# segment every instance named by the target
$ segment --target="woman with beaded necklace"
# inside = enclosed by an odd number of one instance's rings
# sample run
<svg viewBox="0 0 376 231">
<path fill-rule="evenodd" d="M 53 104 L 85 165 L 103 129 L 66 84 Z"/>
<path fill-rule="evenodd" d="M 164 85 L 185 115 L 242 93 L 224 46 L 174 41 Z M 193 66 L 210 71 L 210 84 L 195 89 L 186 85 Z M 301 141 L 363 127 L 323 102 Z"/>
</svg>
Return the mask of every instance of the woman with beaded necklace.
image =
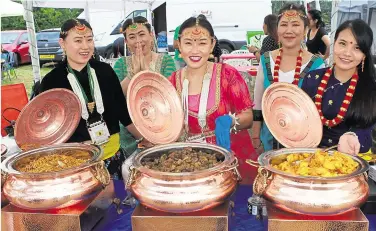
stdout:
<svg viewBox="0 0 376 231">
<path fill-rule="evenodd" d="M 335 36 L 335 41 L 333 49 L 333 60 L 335 64 L 331 67 L 313 71 L 308 73 L 303 83 L 302 88 L 313 100 L 319 112 L 323 125 L 323 137 L 319 146 L 322 147 L 328 147 L 338 144 L 338 150 L 342 152 L 355 155 L 361 152 L 368 152 L 372 145 L 372 129 L 376 122 L 376 75 L 370 51 L 373 41 L 373 31 L 363 20 L 357 19 L 351 21 L 347 21 L 340 25 L 336 31 Z"/>
<path fill-rule="evenodd" d="M 251 158 L 255 159 L 257 156 L 253 148 L 249 134 L 247 130 L 252 124 L 252 104 L 246 83 L 236 69 L 228 65 L 224 64 L 214 63 L 207 61 L 215 46 L 214 31 L 207 19 L 191 17 L 182 24 L 179 33 L 179 37 L 178 44 L 181 55 L 187 65 L 186 67 L 173 73 L 170 80 L 176 89 L 181 98 L 184 112 L 184 140 L 216 144 L 234 152 L 239 161 L 240 167 L 240 172 L 243 177 L 243 183 L 251 183 L 250 175 L 251 167 L 245 163 L 245 160 Z"/>
<path fill-rule="evenodd" d="M 301 48 L 301 42 L 304 38 L 306 29 L 308 25 L 307 17 L 305 13 L 304 7 L 293 4 L 287 4 L 279 11 L 278 20 L 278 26 L 277 31 L 279 40 L 282 45 L 280 49 L 265 53 L 261 57 L 255 84 L 254 104 L 254 121 L 252 129 L 252 142 L 258 153 L 281 147 L 275 140 L 268 129 L 265 123 L 262 122 L 261 101 L 265 89 L 275 82 L 286 82 L 301 86 L 303 78 L 308 71 L 324 67 L 324 61 L 318 57 Z"/>
</svg>

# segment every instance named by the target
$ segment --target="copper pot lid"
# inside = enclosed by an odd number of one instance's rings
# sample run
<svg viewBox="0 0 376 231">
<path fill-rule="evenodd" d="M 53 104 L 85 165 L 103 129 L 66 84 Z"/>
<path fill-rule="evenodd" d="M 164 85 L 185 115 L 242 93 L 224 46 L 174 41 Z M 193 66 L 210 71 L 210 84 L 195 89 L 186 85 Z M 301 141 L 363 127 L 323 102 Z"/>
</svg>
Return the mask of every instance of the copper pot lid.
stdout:
<svg viewBox="0 0 376 231">
<path fill-rule="evenodd" d="M 262 102 L 262 111 L 265 123 L 274 137 L 284 146 L 288 148 L 304 148 L 317 147 L 322 139 L 323 129 L 319 114 L 313 101 L 302 89 L 295 85 L 287 83 L 274 83 L 266 89 L 263 95 Z"/>
<path fill-rule="evenodd" d="M 15 139 L 18 146 L 22 149 L 28 149 L 34 146 L 37 147 L 47 145 L 65 143 L 75 131 L 81 119 L 81 108 L 79 98 L 71 91 L 66 89 L 58 88 L 56 89 L 52 89 L 42 93 L 27 104 L 21 112 L 15 124 Z"/>
<path fill-rule="evenodd" d="M 180 100 L 175 88 L 165 77 L 158 73 L 148 71 L 144 71 L 135 75 L 129 83 L 127 95 L 127 100 L 128 110 L 133 123 L 141 134 L 145 138 L 152 143 L 157 144 L 166 144 L 176 141 L 180 136 L 183 126 L 183 112 Z"/>
</svg>

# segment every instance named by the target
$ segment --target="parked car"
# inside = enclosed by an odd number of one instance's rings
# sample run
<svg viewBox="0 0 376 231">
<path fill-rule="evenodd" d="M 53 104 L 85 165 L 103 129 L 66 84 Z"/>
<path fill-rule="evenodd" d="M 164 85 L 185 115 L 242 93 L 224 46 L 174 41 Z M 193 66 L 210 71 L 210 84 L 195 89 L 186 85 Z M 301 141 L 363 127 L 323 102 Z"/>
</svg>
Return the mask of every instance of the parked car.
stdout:
<svg viewBox="0 0 376 231">
<path fill-rule="evenodd" d="M 17 65 L 25 63 L 29 63 L 31 62 L 31 58 L 29 52 L 29 46 L 28 35 L 27 30 L 14 30 L 12 31 L 2 31 L 1 34 L 1 42 L 3 49 L 9 51 L 9 52 L 13 52 L 16 57 L 14 57 L 14 66 L 19 66 Z"/>
<path fill-rule="evenodd" d="M 42 30 L 36 34 L 37 43 L 39 58 L 40 66 L 41 66 L 46 63 L 51 62 L 58 62 L 62 61 L 63 53 L 63 51 L 60 46 L 59 43 L 60 28 L 50 29 Z"/>
</svg>

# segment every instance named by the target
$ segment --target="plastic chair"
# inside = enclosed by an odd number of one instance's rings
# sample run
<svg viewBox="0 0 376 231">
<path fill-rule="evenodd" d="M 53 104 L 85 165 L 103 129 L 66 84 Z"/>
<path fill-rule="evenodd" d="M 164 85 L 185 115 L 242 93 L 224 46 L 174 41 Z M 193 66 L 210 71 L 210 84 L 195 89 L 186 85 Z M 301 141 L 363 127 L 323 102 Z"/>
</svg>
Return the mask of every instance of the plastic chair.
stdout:
<svg viewBox="0 0 376 231">
<path fill-rule="evenodd" d="M 1 86 L 1 112 L 2 116 L 1 121 L 1 135 L 6 136 L 5 128 L 10 125 L 11 125 L 10 121 L 16 121 L 19 115 L 18 109 L 20 112 L 29 101 L 26 90 L 24 84 L 20 83 L 21 84 L 13 84 Z M 8 110 L 8 108 L 11 109 L 13 110 Z"/>
<path fill-rule="evenodd" d="M 248 72 L 240 71 L 239 72 L 243 78 L 247 85 L 248 90 L 251 98 L 253 101 L 254 95 L 254 90 L 255 82 L 255 78 L 251 76 Z"/>
<path fill-rule="evenodd" d="M 6 77 L 4 76 L 5 74 L 7 75 L 9 80 L 10 80 L 12 75 L 14 75 L 17 79 L 17 75 L 16 72 L 14 68 L 14 59 L 16 55 L 12 52 L 8 52 L 10 53 L 7 53 L 7 58 L 5 58 L 5 62 L 2 65 L 2 77 Z M 2 56 L 4 54 L 3 52 Z"/>
<path fill-rule="evenodd" d="M 246 50 L 235 50 L 230 53 L 232 54 L 246 54 L 250 53 L 248 49 Z"/>
<path fill-rule="evenodd" d="M 228 64 L 234 67 L 243 66 L 252 66 L 252 64 L 249 60 L 243 59 L 227 59 L 229 60 L 225 60 L 224 63 Z"/>
<path fill-rule="evenodd" d="M 10 80 L 10 74 L 8 70 L 9 62 L 9 53 L 2 53 L 1 56 L 1 61 L 2 59 L 1 66 L 1 75 L 2 79 L 6 77 L 7 75 L 9 80 Z"/>
<path fill-rule="evenodd" d="M 105 59 L 105 61 L 104 62 L 111 65 L 111 67 L 114 67 L 115 63 L 119 58 L 108 58 L 110 59 Z"/>
</svg>

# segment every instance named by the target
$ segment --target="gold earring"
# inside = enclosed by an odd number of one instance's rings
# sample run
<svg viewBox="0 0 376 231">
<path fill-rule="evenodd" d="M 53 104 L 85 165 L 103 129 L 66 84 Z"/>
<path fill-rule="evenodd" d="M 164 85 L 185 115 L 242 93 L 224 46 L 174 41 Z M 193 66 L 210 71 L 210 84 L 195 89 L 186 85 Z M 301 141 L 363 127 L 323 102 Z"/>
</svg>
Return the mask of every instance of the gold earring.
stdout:
<svg viewBox="0 0 376 231">
<path fill-rule="evenodd" d="M 179 53 L 178 57 L 181 58 L 182 58 L 181 54 Z"/>
<path fill-rule="evenodd" d="M 362 73 L 364 70 L 364 64 L 365 58 L 363 58 L 362 63 Z"/>
<path fill-rule="evenodd" d="M 95 56 L 93 52 L 92 58 L 95 59 Z"/>
<path fill-rule="evenodd" d="M 63 50 L 62 57 L 62 61 L 64 61 L 66 57 L 66 52 L 64 48 Z"/>
<path fill-rule="evenodd" d="M 209 57 L 209 59 L 214 59 L 214 55 L 212 54 L 210 54 Z"/>
</svg>

